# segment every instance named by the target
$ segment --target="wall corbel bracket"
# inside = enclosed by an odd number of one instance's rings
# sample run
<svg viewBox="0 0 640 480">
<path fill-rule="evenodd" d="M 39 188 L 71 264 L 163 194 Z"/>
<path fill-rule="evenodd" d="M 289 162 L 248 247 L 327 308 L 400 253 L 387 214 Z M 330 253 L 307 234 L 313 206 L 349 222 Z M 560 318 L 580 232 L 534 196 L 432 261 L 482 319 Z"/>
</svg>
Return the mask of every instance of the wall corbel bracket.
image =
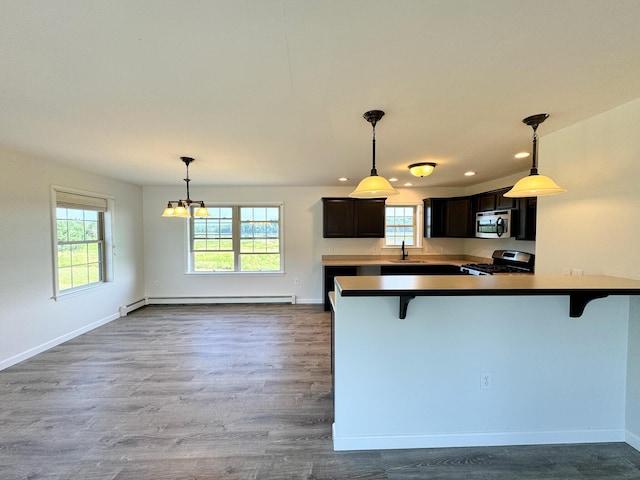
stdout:
<svg viewBox="0 0 640 480">
<path fill-rule="evenodd" d="M 400 295 L 399 300 L 399 317 L 400 319 L 404 319 L 406 318 L 407 310 L 409 302 L 415 298 L 415 296 L 413 295 Z"/>
<path fill-rule="evenodd" d="M 592 292 L 575 292 L 570 294 L 570 317 L 575 318 L 581 317 L 587 304 L 591 301 L 596 299 L 608 297 L 608 294 Z"/>
</svg>

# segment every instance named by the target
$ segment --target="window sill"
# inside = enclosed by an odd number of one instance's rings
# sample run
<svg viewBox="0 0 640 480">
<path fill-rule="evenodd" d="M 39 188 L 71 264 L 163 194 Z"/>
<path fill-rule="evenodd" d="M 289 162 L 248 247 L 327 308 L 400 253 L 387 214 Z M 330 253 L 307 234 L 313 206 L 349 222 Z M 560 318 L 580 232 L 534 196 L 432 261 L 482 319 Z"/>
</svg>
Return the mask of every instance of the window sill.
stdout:
<svg viewBox="0 0 640 480">
<path fill-rule="evenodd" d="M 205 272 L 185 272 L 185 275 L 206 276 L 210 275 L 215 276 L 221 275 L 222 276 L 235 275 L 246 276 L 250 275 L 263 276 L 280 276 L 284 275 L 285 271 L 266 271 L 262 272 L 258 271 L 245 272 L 229 271 L 209 271 Z"/>
<path fill-rule="evenodd" d="M 96 284 L 86 286 L 64 292 L 59 292 L 51 297 L 54 301 L 61 301 L 89 294 L 89 293 L 106 289 L 112 287 L 113 282 L 103 282 Z"/>
</svg>

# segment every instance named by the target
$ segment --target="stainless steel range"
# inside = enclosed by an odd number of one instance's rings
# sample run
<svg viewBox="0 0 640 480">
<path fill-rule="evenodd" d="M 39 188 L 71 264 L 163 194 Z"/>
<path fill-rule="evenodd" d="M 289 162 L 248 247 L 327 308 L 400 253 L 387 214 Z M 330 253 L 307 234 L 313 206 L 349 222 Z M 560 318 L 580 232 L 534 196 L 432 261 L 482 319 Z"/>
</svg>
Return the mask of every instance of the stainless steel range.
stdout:
<svg viewBox="0 0 640 480">
<path fill-rule="evenodd" d="M 461 266 L 461 271 L 473 275 L 515 274 L 532 274 L 534 270 L 535 255 L 533 254 L 511 250 L 497 250 L 492 253 L 493 264 L 466 264 Z"/>
</svg>

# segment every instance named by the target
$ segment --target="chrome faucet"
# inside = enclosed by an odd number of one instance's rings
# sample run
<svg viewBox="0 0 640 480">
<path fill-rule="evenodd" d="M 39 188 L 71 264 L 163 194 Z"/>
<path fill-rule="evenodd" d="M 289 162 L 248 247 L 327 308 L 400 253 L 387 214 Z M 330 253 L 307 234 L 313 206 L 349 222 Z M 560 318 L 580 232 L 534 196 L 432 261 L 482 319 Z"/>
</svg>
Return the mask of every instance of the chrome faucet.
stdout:
<svg viewBox="0 0 640 480">
<path fill-rule="evenodd" d="M 408 253 L 405 249 L 405 243 L 406 242 L 402 241 L 402 260 L 404 260 L 408 257 Z"/>
</svg>

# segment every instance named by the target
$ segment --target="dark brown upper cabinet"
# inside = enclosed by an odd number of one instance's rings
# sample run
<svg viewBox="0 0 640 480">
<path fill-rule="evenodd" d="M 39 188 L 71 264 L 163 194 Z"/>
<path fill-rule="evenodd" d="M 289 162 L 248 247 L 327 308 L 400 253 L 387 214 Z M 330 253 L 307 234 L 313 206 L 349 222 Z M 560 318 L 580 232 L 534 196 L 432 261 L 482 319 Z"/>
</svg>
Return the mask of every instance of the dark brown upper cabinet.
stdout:
<svg viewBox="0 0 640 480">
<path fill-rule="evenodd" d="M 516 228 L 517 226 L 516 240 L 527 240 L 534 241 L 536 238 L 537 197 L 528 197 L 526 198 L 517 198 L 517 209 L 518 213 L 516 221 L 517 221 Z"/>
<path fill-rule="evenodd" d="M 482 193 L 474 196 L 474 211 L 479 212 L 496 210 L 513 209 L 517 207 L 516 199 L 512 198 L 504 197 L 504 193 L 509 192 L 510 187 L 501 189 Z"/>
<path fill-rule="evenodd" d="M 424 200 L 424 236 L 429 238 L 448 237 L 464 238 L 473 236 L 473 226 L 474 224 L 471 197 L 454 197 L 452 198 L 433 198 Z"/>
<path fill-rule="evenodd" d="M 385 199 L 357 199 L 346 197 L 330 198 L 322 198 L 323 206 L 323 238 L 352 238 L 356 237 L 369 238 L 384 238 Z"/>
</svg>

